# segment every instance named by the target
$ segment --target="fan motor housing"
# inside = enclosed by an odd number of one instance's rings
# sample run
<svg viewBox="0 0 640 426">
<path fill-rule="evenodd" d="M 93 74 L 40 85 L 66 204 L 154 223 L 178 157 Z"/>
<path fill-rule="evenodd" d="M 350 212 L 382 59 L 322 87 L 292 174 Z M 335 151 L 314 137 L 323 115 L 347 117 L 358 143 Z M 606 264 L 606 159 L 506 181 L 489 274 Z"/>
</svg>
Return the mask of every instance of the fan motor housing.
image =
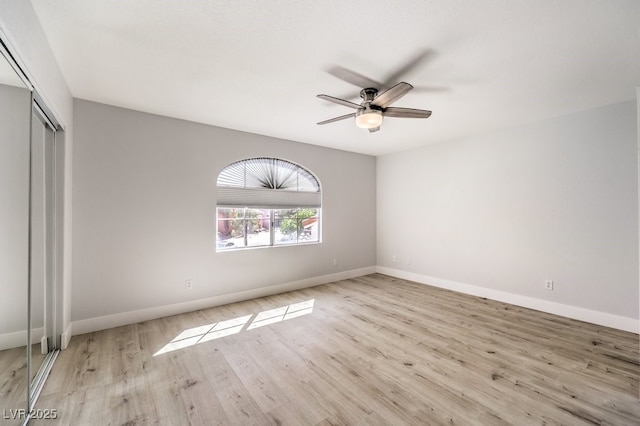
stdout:
<svg viewBox="0 0 640 426">
<path fill-rule="evenodd" d="M 364 102 L 370 102 L 374 100 L 378 93 L 378 90 L 375 88 L 365 88 L 360 91 L 360 95 Z"/>
</svg>

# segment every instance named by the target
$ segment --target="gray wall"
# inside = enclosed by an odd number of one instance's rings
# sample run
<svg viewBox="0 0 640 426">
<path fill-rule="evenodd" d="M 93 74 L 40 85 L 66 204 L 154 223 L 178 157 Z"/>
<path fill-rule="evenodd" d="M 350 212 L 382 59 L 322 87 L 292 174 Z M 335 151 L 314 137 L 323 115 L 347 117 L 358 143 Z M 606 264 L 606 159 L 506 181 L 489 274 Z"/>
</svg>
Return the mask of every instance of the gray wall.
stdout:
<svg viewBox="0 0 640 426">
<path fill-rule="evenodd" d="M 538 123 L 434 145 L 377 158 L 378 265 L 413 273 L 632 318 L 638 318 L 638 204 L 635 101 L 608 106 Z M 555 280 L 555 290 L 544 290 L 544 280 Z"/>
<path fill-rule="evenodd" d="M 193 123 L 80 100 L 74 102 L 75 139 L 73 161 L 74 176 L 73 195 L 73 243 L 74 251 L 72 317 L 75 321 L 249 290 L 366 267 L 375 267 L 375 157 L 366 156 Z M 292 247 L 283 247 L 216 253 L 216 180 L 218 172 L 229 163 L 254 156 L 274 156 L 290 160 L 312 170 L 321 181 L 323 192 L 322 219 L 322 244 Z M 193 280 L 193 288 L 187 292 L 184 283 L 187 278 Z"/>
</svg>

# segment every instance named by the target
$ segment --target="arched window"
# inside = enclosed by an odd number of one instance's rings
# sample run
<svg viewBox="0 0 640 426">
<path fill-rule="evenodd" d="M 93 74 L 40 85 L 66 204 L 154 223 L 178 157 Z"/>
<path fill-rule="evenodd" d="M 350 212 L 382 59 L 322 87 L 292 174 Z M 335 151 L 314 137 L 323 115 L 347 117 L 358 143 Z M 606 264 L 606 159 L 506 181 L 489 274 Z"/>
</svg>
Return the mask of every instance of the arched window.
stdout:
<svg viewBox="0 0 640 426">
<path fill-rule="evenodd" d="M 217 180 L 217 250 L 320 242 L 320 225 L 321 191 L 320 183 L 313 173 L 299 165 L 283 159 L 264 157 L 258 157 L 238 161 L 228 165 L 219 174 Z"/>
</svg>

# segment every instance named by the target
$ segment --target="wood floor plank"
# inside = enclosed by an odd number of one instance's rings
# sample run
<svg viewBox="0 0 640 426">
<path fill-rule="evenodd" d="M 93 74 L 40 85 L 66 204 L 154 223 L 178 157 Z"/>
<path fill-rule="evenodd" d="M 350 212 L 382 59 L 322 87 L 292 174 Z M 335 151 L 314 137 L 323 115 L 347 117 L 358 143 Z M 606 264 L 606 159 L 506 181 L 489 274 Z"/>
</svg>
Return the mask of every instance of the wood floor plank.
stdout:
<svg viewBox="0 0 640 426">
<path fill-rule="evenodd" d="M 246 350 L 241 348 L 239 351 L 228 352 L 225 356 L 225 358 L 244 386 L 263 412 L 270 412 L 289 402 L 286 390 L 282 390 L 269 374 L 265 374 L 265 370 L 255 358 L 249 354 Z"/>
<path fill-rule="evenodd" d="M 0 414 L 3 417 L 10 417 L 9 410 L 26 409 L 27 387 L 27 372 L 26 351 L 26 347 L 19 347 L 0 351 Z M 10 422 L 9 419 L 3 419 L 8 424 L 20 424 L 19 419 Z"/>
<path fill-rule="evenodd" d="M 74 337 L 67 350 L 60 354 L 37 407 L 58 409 L 60 418 L 48 424 L 285 425 L 430 424 L 489 425 L 591 424 L 640 425 L 639 383 L 640 375 L 638 335 L 377 274 L 365 276 L 273 296 L 208 309 Z"/>
</svg>

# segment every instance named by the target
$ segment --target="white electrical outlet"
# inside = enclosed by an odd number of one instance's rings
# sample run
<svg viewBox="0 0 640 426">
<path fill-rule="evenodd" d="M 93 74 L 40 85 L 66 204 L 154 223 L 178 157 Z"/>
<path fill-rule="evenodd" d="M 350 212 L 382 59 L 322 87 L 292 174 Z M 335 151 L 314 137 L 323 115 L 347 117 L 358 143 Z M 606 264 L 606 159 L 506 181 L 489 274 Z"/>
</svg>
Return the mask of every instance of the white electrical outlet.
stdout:
<svg viewBox="0 0 640 426">
<path fill-rule="evenodd" d="M 553 281 L 551 280 L 545 280 L 545 289 L 549 290 L 553 290 Z"/>
<path fill-rule="evenodd" d="M 185 281 L 185 289 L 187 290 L 191 290 L 192 288 L 192 281 L 193 280 L 189 279 Z"/>
<path fill-rule="evenodd" d="M 393 263 L 397 262 L 397 257 L 394 253 L 394 255 L 392 255 L 392 262 L 395 262 Z"/>
<path fill-rule="evenodd" d="M 410 257 L 408 257 L 406 261 L 406 264 L 409 265 L 412 263 L 412 258 Z"/>
<path fill-rule="evenodd" d="M 336 266 L 338 265 L 338 261 L 337 258 L 334 258 L 333 261 L 333 265 Z"/>
</svg>

